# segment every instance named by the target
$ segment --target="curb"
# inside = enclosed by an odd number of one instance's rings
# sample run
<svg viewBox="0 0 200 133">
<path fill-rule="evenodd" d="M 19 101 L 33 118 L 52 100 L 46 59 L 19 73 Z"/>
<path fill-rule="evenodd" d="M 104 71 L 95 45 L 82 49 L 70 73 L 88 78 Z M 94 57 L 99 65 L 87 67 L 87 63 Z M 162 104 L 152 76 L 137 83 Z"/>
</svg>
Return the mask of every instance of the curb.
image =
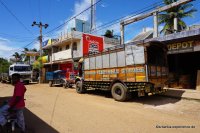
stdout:
<svg viewBox="0 0 200 133">
<path fill-rule="evenodd" d="M 168 97 L 172 98 L 179 99 L 192 100 L 200 102 L 200 99 L 193 98 L 187 97 L 181 97 L 169 95 L 162 94 L 158 94 L 161 96 Z"/>
</svg>

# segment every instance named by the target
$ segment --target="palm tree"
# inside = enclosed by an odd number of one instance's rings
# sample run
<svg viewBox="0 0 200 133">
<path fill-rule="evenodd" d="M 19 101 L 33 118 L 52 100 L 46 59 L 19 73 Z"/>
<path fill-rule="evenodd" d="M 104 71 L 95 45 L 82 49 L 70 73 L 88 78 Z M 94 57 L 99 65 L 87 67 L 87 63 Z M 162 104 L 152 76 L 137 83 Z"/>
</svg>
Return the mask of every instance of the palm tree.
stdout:
<svg viewBox="0 0 200 133">
<path fill-rule="evenodd" d="M 34 48 L 30 51 L 37 52 L 38 52 L 36 48 Z"/>
<path fill-rule="evenodd" d="M 16 60 L 16 62 L 19 61 L 21 61 L 21 55 L 17 52 L 16 52 L 11 56 L 14 56 Z"/>
<path fill-rule="evenodd" d="M 198 10 L 194 9 L 192 4 L 183 4 L 185 5 L 180 5 L 178 6 L 165 11 L 165 12 L 161 14 L 160 13 L 158 17 L 159 19 L 159 24 L 164 24 L 164 26 L 162 30 L 161 29 L 161 33 L 168 34 L 173 33 L 174 31 L 174 18 L 177 18 L 178 20 L 178 31 L 181 31 L 187 28 L 187 26 L 185 22 L 184 23 L 183 18 L 188 17 L 193 17 L 193 13 L 197 11 Z M 177 1 L 179 0 L 163 0 L 164 4 L 167 5 L 168 5 Z"/>
<path fill-rule="evenodd" d="M 30 51 L 29 50 L 28 48 L 24 48 L 24 50 L 23 50 L 21 55 L 24 59 L 25 57 L 24 61 L 29 61 L 30 59 L 30 57 L 28 56 L 26 56 L 26 52 Z"/>
</svg>

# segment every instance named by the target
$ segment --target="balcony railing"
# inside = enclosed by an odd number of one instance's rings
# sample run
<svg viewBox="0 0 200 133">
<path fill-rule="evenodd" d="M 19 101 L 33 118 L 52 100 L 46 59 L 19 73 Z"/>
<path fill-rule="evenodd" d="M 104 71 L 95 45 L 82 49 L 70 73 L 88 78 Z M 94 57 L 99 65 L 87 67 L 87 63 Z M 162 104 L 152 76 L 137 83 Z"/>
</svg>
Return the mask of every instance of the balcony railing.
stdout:
<svg viewBox="0 0 200 133">
<path fill-rule="evenodd" d="M 55 61 L 68 59 L 72 58 L 71 53 L 71 49 L 63 51 L 62 51 L 55 53 L 52 54 L 52 61 Z M 51 60 L 51 59 L 50 58 L 50 60 Z"/>
<path fill-rule="evenodd" d="M 73 58 L 78 58 L 83 56 L 81 50 L 74 50 L 73 53 Z"/>
<path fill-rule="evenodd" d="M 82 32 L 76 31 L 72 31 L 70 32 L 65 32 L 61 34 L 58 38 L 58 41 L 54 42 L 53 45 L 56 43 L 58 43 L 69 40 L 70 42 L 71 40 L 69 39 L 81 39 L 82 35 Z"/>
</svg>

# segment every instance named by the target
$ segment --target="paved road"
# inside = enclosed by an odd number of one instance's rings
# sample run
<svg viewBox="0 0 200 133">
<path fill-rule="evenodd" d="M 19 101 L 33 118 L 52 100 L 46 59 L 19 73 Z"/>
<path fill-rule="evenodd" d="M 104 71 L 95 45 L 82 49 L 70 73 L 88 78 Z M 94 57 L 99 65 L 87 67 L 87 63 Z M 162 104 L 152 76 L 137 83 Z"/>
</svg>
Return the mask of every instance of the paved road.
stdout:
<svg viewBox="0 0 200 133">
<path fill-rule="evenodd" d="M 33 133 L 54 133 L 58 132 L 65 133 L 138 133 L 173 132 L 188 133 L 186 132 L 199 133 L 200 129 L 200 102 L 188 100 L 181 100 L 158 96 L 135 98 L 128 102 L 118 102 L 112 99 L 110 94 L 108 93 L 96 91 L 89 91 L 88 94 L 77 94 L 74 89 L 64 89 L 61 87 L 50 87 L 46 84 L 39 85 L 37 84 L 27 85 L 25 117 L 28 132 Z M 0 102 L 5 99 L 10 97 L 12 94 L 13 86 L 6 84 L 0 84 Z M 181 126 L 187 126 L 187 128 L 179 127 Z M 170 126 L 178 126 L 175 128 L 170 127 Z"/>
</svg>

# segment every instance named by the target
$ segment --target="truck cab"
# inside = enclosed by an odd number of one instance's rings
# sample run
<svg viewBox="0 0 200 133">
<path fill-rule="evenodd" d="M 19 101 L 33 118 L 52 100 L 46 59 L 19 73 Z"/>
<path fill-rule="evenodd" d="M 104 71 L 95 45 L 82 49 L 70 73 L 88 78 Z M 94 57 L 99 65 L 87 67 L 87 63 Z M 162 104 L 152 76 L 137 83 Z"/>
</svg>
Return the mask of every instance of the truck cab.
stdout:
<svg viewBox="0 0 200 133">
<path fill-rule="evenodd" d="M 31 70 L 31 66 L 26 64 L 12 64 L 11 66 L 10 64 L 9 71 L 9 78 L 12 83 L 11 78 L 12 80 L 12 75 L 15 74 L 19 74 L 21 76 L 21 80 L 27 84 L 31 81 L 31 76 L 32 72 Z"/>
</svg>

